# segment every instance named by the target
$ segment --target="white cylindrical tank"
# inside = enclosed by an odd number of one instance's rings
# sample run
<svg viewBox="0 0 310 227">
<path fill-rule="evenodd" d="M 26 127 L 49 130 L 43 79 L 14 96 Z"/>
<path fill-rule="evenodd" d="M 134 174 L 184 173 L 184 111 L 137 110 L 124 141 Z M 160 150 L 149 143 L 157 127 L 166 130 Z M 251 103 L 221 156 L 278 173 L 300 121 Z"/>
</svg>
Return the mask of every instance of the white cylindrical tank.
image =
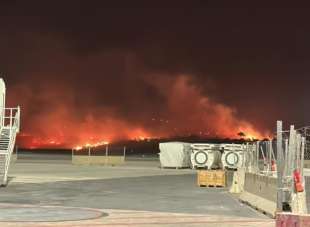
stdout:
<svg viewBox="0 0 310 227">
<path fill-rule="evenodd" d="M 206 169 L 214 169 L 219 168 L 221 164 L 220 161 L 221 155 L 220 150 L 220 146 L 217 144 L 211 144 L 203 143 L 205 144 L 200 143 L 198 144 L 192 144 L 191 147 L 192 151 L 191 154 L 191 158 L 192 168 L 197 169 L 201 168 Z"/>
<path fill-rule="evenodd" d="M 159 146 L 160 151 L 159 156 L 161 167 L 166 168 L 189 168 L 190 166 L 190 151 L 191 151 L 190 147 L 190 143 L 176 142 L 167 142 L 163 143 L 160 143 Z"/>
<path fill-rule="evenodd" d="M 228 169 L 237 169 L 242 167 L 243 166 L 244 158 L 244 153 L 246 149 L 246 146 L 242 144 L 222 144 L 221 147 L 222 151 L 223 151 L 221 160 L 223 168 Z"/>
</svg>

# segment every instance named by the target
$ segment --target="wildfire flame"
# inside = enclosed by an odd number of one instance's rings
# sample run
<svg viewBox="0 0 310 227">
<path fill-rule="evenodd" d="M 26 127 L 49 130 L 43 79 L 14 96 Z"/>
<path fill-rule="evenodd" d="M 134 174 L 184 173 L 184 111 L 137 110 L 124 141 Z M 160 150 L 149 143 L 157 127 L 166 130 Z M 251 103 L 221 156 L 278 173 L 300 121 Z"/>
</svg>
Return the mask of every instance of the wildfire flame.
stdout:
<svg viewBox="0 0 310 227">
<path fill-rule="evenodd" d="M 163 76 L 155 77 L 145 81 L 153 88 L 164 101 L 160 105 L 160 109 L 157 105 L 151 108 L 153 112 L 142 111 L 140 116 L 131 118 L 120 114 L 114 108 L 98 107 L 90 107 L 82 108 L 76 105 L 74 99 L 77 94 L 71 93 L 67 87 L 60 87 L 59 83 L 54 87 L 50 84 L 38 94 L 31 94 L 32 90 L 24 87 L 17 87 L 15 91 L 16 96 L 15 99 L 23 101 L 22 106 L 24 106 L 23 119 L 24 125 L 23 130 L 28 133 L 23 133 L 18 136 L 18 145 L 27 148 L 73 148 L 77 150 L 87 147 L 95 147 L 109 144 L 119 140 L 127 139 L 140 141 L 152 138 L 167 138 L 175 136 L 197 135 L 209 137 L 234 138 L 240 138 L 236 135 L 241 131 L 246 135 L 241 138 L 251 139 L 258 139 L 269 138 L 269 133 L 260 131 L 251 123 L 239 117 L 237 111 L 233 108 L 222 103 L 219 103 L 207 96 L 200 86 L 192 81 L 190 76 L 182 75 L 173 78 Z M 40 112 L 33 114 L 31 107 L 35 103 L 49 103 L 48 108 L 40 108 Z M 87 109 L 83 113 L 81 109 Z M 135 97 L 137 100 L 141 97 Z"/>
<path fill-rule="evenodd" d="M 102 142 L 92 143 L 94 144 L 90 143 L 86 143 L 83 145 L 78 145 L 73 148 L 73 150 L 80 150 L 84 148 L 92 148 L 105 145 L 107 145 L 110 143 L 107 141 L 100 141 Z"/>
</svg>

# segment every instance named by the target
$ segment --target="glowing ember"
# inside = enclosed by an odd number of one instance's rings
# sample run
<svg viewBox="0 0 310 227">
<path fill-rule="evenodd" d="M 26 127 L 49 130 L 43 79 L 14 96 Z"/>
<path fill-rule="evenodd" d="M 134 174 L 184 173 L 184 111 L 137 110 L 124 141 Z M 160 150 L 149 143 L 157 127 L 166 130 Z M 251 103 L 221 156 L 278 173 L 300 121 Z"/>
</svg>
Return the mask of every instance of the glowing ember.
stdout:
<svg viewBox="0 0 310 227">
<path fill-rule="evenodd" d="M 74 147 L 73 149 L 76 150 L 80 150 L 84 148 L 92 148 L 105 145 L 107 145 L 110 143 L 107 141 L 101 141 L 99 142 L 91 144 L 93 143 L 87 143 L 83 145 L 79 145 Z"/>
<path fill-rule="evenodd" d="M 74 148 L 72 149 L 79 151 L 77 150 L 82 150 L 84 148 L 81 146 L 77 146 Z"/>
</svg>

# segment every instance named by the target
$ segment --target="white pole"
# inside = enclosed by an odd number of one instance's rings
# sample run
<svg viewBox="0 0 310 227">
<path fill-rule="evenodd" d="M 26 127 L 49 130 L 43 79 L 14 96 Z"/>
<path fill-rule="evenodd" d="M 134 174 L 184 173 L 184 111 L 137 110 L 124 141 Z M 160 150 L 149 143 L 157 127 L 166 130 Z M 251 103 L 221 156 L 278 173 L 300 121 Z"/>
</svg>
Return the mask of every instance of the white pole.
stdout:
<svg viewBox="0 0 310 227">
<path fill-rule="evenodd" d="M 268 163 L 266 163 L 266 159 L 263 148 L 261 145 L 260 150 L 262 155 L 263 161 L 263 166 L 266 167 L 264 166 Z M 262 169 L 264 170 L 266 169 Z M 258 156 L 259 156 L 259 155 L 258 154 Z M 268 168 L 267 169 L 268 171 Z"/>
<path fill-rule="evenodd" d="M 287 176 L 288 171 L 288 167 L 286 163 L 288 159 L 288 139 L 285 139 L 285 143 L 284 154 L 284 163 L 283 172 L 283 176 Z"/>
<path fill-rule="evenodd" d="M 277 177 L 277 211 L 281 212 L 283 209 L 283 200 L 284 202 L 282 187 L 283 189 L 282 173 L 283 175 L 283 160 L 282 141 L 282 121 L 277 121 Z"/>
<path fill-rule="evenodd" d="M 305 137 L 302 137 L 301 152 L 301 165 L 300 163 L 301 168 L 300 169 L 301 175 L 303 178 L 304 168 L 304 161 L 305 145 L 305 141 L 306 143 Z"/>
<path fill-rule="evenodd" d="M 12 109 L 10 109 L 10 130 L 12 127 Z"/>
<path fill-rule="evenodd" d="M 291 124 L 290 129 L 288 152 L 288 159 L 286 163 L 287 163 L 288 168 L 287 177 L 291 179 L 288 179 L 291 181 L 292 180 L 292 176 L 294 165 L 295 149 L 295 138 L 296 133 L 294 127 L 294 125 L 292 125 Z"/>
<path fill-rule="evenodd" d="M 259 151 L 260 143 L 261 142 L 257 141 L 256 154 L 256 171 L 258 174 L 260 169 L 259 168 Z"/>
<path fill-rule="evenodd" d="M 248 143 L 246 143 L 246 148 L 244 153 L 243 151 L 243 160 L 242 167 L 246 167 L 246 159 L 247 161 L 246 155 L 248 151 Z"/>
<path fill-rule="evenodd" d="M 108 145 L 106 145 L 105 154 L 105 165 L 109 164 L 108 163 Z"/>
<path fill-rule="evenodd" d="M 18 157 L 18 146 L 16 144 L 16 160 Z"/>
<path fill-rule="evenodd" d="M 300 168 L 301 164 L 300 161 L 302 160 L 300 159 L 301 153 L 301 136 L 298 132 L 296 138 L 296 152 L 295 161 L 296 159 L 295 164 L 295 168 L 293 169 L 297 169 L 300 170 L 301 166 Z"/>
<path fill-rule="evenodd" d="M 268 161 L 269 165 L 268 163 L 270 172 L 272 169 L 271 170 L 272 162 L 272 140 L 269 140 L 268 143 L 267 142 L 269 148 L 268 149 L 268 153 L 269 151 L 268 155 L 268 159 L 269 159 Z"/>
<path fill-rule="evenodd" d="M 71 162 L 73 163 L 74 149 L 73 147 L 71 150 Z"/>
</svg>

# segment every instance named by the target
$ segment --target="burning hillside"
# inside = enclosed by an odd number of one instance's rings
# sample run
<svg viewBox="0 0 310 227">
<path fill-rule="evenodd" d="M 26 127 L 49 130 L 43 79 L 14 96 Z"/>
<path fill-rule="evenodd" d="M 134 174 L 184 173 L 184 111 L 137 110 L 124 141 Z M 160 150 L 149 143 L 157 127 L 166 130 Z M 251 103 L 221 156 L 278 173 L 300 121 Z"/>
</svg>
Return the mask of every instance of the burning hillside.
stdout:
<svg viewBox="0 0 310 227">
<path fill-rule="evenodd" d="M 88 146 L 97 146 L 122 139 L 143 140 L 147 138 L 153 138 L 189 135 L 197 135 L 205 137 L 237 138 L 241 131 L 244 138 L 263 138 L 268 136 L 268 132 L 260 132 L 249 122 L 243 119 L 239 119 L 237 110 L 223 104 L 216 102 L 202 93 L 202 87 L 194 83 L 189 75 L 182 75 L 174 77 L 152 75 L 144 78 L 144 82 L 162 101 L 153 105 L 155 106 L 144 105 L 149 99 L 148 95 L 143 96 L 127 97 L 129 102 L 134 102 L 130 99 L 136 98 L 135 105 L 130 106 L 131 116 L 124 116 L 119 112 L 124 112 L 122 105 L 113 103 L 113 106 L 98 102 L 96 104 L 90 103 L 81 103 L 76 100 L 82 98 L 69 86 L 50 83 L 41 85 L 35 89 L 24 85 L 19 85 L 14 88 L 14 97 L 22 102 L 23 114 L 23 132 L 18 139 L 19 146 L 30 148 L 57 148 L 61 147 L 66 148 Z M 136 116 L 131 113 L 136 112 Z"/>
</svg>

